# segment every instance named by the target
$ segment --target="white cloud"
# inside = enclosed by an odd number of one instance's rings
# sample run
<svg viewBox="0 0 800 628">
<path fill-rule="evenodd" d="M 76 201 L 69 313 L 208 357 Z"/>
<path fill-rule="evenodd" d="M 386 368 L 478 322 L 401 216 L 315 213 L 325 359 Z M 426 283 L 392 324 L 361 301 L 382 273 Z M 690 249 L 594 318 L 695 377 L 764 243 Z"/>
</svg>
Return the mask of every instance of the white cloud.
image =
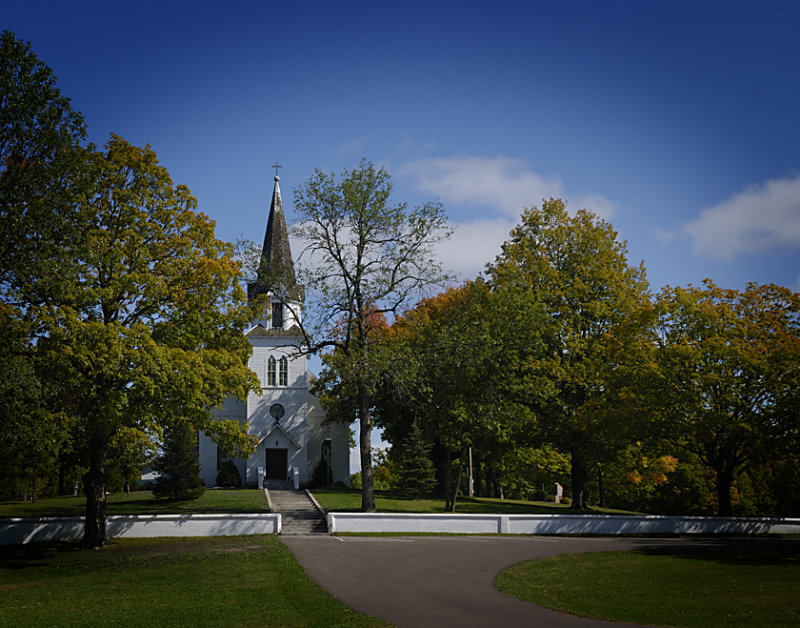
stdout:
<svg viewBox="0 0 800 628">
<path fill-rule="evenodd" d="M 767 252 L 783 249 L 800 249 L 800 175 L 793 178 L 768 180 L 764 185 L 755 185 L 715 206 L 702 211 L 699 217 L 683 226 L 683 231 L 691 237 L 695 254 L 722 260 L 732 260 L 742 254 Z"/>
<path fill-rule="evenodd" d="M 365 145 L 370 138 L 367 136 L 353 139 L 338 147 L 338 151 L 343 154 L 363 154 Z"/>
<path fill-rule="evenodd" d="M 399 170 L 400 174 L 418 177 L 417 187 L 422 191 L 436 196 L 450 203 L 473 203 L 490 207 L 496 211 L 516 220 L 524 208 L 539 205 L 543 198 L 556 197 L 568 200 L 564 185 L 558 177 L 541 175 L 528 168 L 523 160 L 498 155 L 492 158 L 485 158 L 470 156 L 424 159 L 406 163 Z M 613 203 L 599 194 L 574 195 L 575 204 L 571 204 L 573 209 L 585 207 L 606 218 L 610 217 L 616 207 Z"/>
<path fill-rule="evenodd" d="M 439 245 L 437 251 L 437 256 L 445 270 L 449 272 L 455 272 L 460 280 L 473 279 L 483 271 L 487 263 L 493 261 L 500 252 L 501 245 L 507 240 L 510 232 L 515 225 L 515 221 L 505 218 L 499 218 L 492 220 L 482 220 L 466 223 L 456 223 L 453 235 L 449 240 Z"/>
<path fill-rule="evenodd" d="M 572 197 L 570 198 L 574 198 L 574 203 L 570 203 L 569 209 L 575 210 L 584 208 L 592 212 L 601 218 L 608 219 L 612 217 L 615 213 L 618 205 L 599 194 L 585 194 Z"/>
<path fill-rule="evenodd" d="M 668 244 L 675 240 L 677 236 L 675 232 L 665 229 L 661 227 L 656 227 L 652 229 L 652 234 L 663 244 Z"/>
</svg>

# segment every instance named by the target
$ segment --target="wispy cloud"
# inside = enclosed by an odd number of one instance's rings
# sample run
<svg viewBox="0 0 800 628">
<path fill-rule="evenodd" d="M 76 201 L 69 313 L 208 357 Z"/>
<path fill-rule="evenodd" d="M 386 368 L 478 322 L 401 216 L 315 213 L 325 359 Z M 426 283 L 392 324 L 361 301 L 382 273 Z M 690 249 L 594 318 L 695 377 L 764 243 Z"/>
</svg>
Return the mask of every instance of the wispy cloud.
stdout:
<svg viewBox="0 0 800 628">
<path fill-rule="evenodd" d="M 482 220 L 466 223 L 455 223 L 453 236 L 447 241 L 438 246 L 437 255 L 445 270 L 456 273 L 459 280 L 473 279 L 483 271 L 487 263 L 492 262 L 500 252 L 501 246 L 508 238 L 510 232 L 515 225 L 515 220 L 503 217 L 492 220 Z"/>
<path fill-rule="evenodd" d="M 599 194 L 568 195 L 562 182 L 557 176 L 540 174 L 530 169 L 523 160 L 498 155 L 492 158 L 469 156 L 423 159 L 405 163 L 399 168 L 399 174 L 415 177 L 420 191 L 434 195 L 449 203 L 472 203 L 486 206 L 507 217 L 517 219 L 524 208 L 540 204 L 542 198 L 559 197 L 571 201 L 570 206 L 574 209 L 585 207 L 606 218 L 612 214 L 615 207 L 613 203 Z"/>
<path fill-rule="evenodd" d="M 663 244 L 668 244 L 672 242 L 677 238 L 677 234 L 673 231 L 668 230 L 661 227 L 656 227 L 651 230 L 651 233 Z"/>
<path fill-rule="evenodd" d="M 764 185 L 755 185 L 715 206 L 702 211 L 699 217 L 683 226 L 683 230 L 693 240 L 693 251 L 697 254 L 716 259 L 728 261 L 747 253 L 764 253 L 777 250 L 800 249 L 800 175 L 790 178 L 769 180 Z"/>
<path fill-rule="evenodd" d="M 429 158 L 406 162 L 396 169 L 397 174 L 413 179 L 417 188 L 422 192 L 440 198 L 449 207 L 459 204 L 484 206 L 490 210 L 483 219 L 453 223 L 455 231 L 450 241 L 439 246 L 439 257 L 445 268 L 457 273 L 461 279 L 475 278 L 500 252 L 500 248 L 517 222 L 524 208 L 539 205 L 544 198 L 559 197 L 569 202 L 570 209 L 588 208 L 603 218 L 609 218 L 615 211 L 615 204 L 599 194 L 569 194 L 561 180 L 555 176 L 538 174 L 522 160 L 499 155 L 491 158 L 471 156 Z"/>
<path fill-rule="evenodd" d="M 364 148 L 367 142 L 370 138 L 367 136 L 359 138 L 356 138 L 341 145 L 338 148 L 339 153 L 348 155 L 355 154 L 359 155 L 364 153 Z"/>
</svg>

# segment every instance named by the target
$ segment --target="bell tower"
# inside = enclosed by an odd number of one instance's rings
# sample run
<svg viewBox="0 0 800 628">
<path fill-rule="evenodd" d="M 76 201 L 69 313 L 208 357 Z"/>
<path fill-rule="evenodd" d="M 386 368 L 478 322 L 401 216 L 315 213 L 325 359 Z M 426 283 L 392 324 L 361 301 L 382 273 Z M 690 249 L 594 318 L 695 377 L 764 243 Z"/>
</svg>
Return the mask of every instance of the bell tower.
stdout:
<svg viewBox="0 0 800 628">
<path fill-rule="evenodd" d="M 263 295 L 267 295 L 269 299 L 261 318 L 254 322 L 269 330 L 287 330 L 299 323 L 300 311 L 305 298 L 304 286 L 297 283 L 279 185 L 280 178 L 276 173 L 264 241 L 256 279 L 248 285 L 248 300 L 252 301 Z M 275 164 L 276 171 L 281 166 Z"/>
</svg>

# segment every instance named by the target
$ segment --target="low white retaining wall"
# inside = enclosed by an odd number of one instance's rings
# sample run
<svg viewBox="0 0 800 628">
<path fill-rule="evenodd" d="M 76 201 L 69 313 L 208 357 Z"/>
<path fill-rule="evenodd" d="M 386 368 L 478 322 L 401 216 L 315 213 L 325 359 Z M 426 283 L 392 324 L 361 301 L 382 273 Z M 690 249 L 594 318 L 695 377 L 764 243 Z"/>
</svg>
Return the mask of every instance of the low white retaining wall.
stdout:
<svg viewBox="0 0 800 628">
<path fill-rule="evenodd" d="M 250 535 L 257 534 L 278 534 L 281 530 L 281 516 L 277 513 L 253 513 L 247 514 L 142 515 L 117 515 L 107 516 L 106 523 L 108 537 L 208 536 Z M 0 518 L 0 545 L 17 544 L 34 542 L 79 540 L 83 538 L 84 517 L 43 517 L 39 518 Z"/>
<path fill-rule="evenodd" d="M 390 532 L 397 533 L 515 534 L 538 534 L 542 535 L 573 534 L 598 534 L 602 535 L 633 534 L 800 534 L 800 519 L 764 518 L 675 517 L 669 516 L 579 515 L 507 515 L 473 514 L 343 513 L 327 513 L 329 531 L 333 534 L 349 532 L 368 533 Z"/>
</svg>

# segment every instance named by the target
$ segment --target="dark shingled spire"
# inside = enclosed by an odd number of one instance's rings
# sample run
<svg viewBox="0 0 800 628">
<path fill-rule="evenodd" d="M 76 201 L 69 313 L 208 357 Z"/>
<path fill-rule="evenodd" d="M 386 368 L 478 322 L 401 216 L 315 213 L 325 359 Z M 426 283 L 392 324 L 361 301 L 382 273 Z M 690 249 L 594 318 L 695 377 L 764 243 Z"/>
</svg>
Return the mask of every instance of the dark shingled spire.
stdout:
<svg viewBox="0 0 800 628">
<path fill-rule="evenodd" d="M 266 231 L 262 252 L 262 258 L 256 281 L 248 285 L 248 299 L 252 300 L 263 294 L 285 290 L 291 300 L 304 301 L 304 286 L 298 285 L 293 264 L 288 233 L 284 216 L 279 184 L 279 176 L 274 177 L 275 182 Z"/>
</svg>

